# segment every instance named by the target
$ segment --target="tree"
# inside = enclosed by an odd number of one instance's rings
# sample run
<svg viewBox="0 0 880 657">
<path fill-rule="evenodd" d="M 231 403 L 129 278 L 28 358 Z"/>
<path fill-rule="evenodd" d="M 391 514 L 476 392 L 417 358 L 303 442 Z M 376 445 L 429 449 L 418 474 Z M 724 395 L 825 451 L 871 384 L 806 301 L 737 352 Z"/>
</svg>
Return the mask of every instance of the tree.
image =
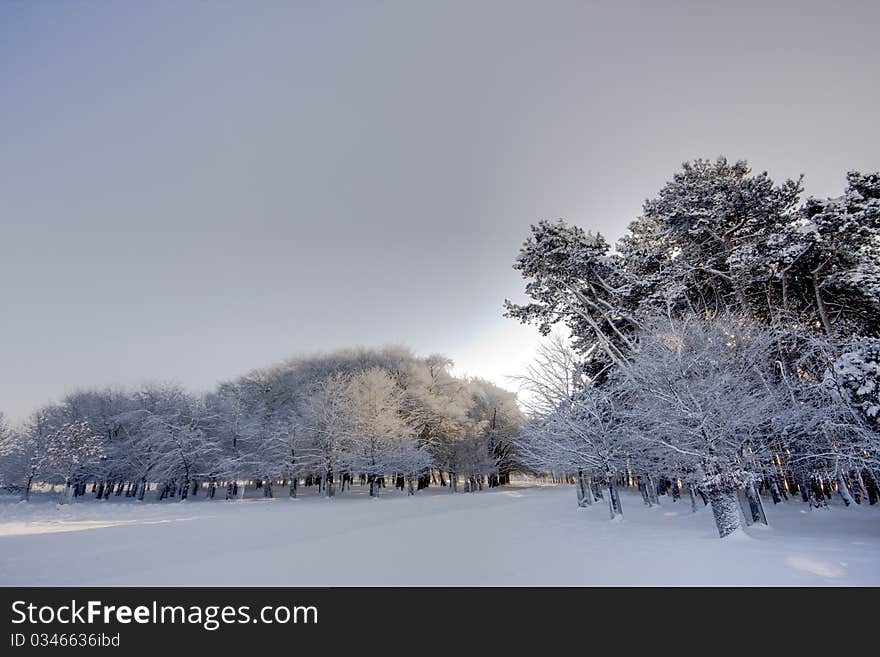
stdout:
<svg viewBox="0 0 880 657">
<path fill-rule="evenodd" d="M 879 496 L 872 460 L 878 410 L 875 344 L 880 332 L 880 174 L 848 173 L 846 191 L 840 198 L 800 202 L 801 180 L 774 183 L 766 173 L 753 174 L 746 161 L 688 161 L 644 208 L 614 249 L 602 238 L 562 221 L 537 223 L 513 264 L 526 280 L 527 305 L 506 302 L 508 316 L 535 324 L 545 336 L 560 321 L 572 332 L 573 356 L 560 377 L 544 352 L 527 378 L 539 401 L 523 437 L 522 449 L 535 461 L 581 472 L 575 458 L 559 459 L 561 452 L 575 453 L 570 441 L 573 429 L 599 425 L 600 408 L 614 408 L 609 417 L 640 437 L 626 446 L 624 467 L 646 481 L 645 498 L 650 503 L 653 476 L 682 478 L 711 493 L 722 533 L 737 521 L 730 502 L 737 487 L 745 490 L 753 520 L 765 521 L 755 482 L 759 476 L 779 502 L 779 478 L 800 488 L 806 500 L 809 486 L 825 496 L 823 482 L 841 478 L 833 487 L 842 491 L 858 482 L 874 504 Z M 738 409 L 725 400 L 713 408 L 703 394 L 730 385 L 755 403 Z M 701 436 L 686 429 L 696 416 L 711 424 L 727 418 L 738 431 Z M 663 352 L 659 326 L 667 324 L 687 348 L 676 362 Z M 736 336 L 733 344 L 750 346 L 724 350 L 718 331 Z M 654 419 L 661 418 L 680 433 L 662 431 Z M 756 349 L 760 354 L 749 366 L 744 358 Z M 595 401 L 592 410 L 579 395 Z M 657 413 L 644 412 L 649 401 Z M 573 376 L 567 371 L 577 361 Z"/>
<path fill-rule="evenodd" d="M 766 305 L 754 275 L 753 256 L 756 247 L 795 218 L 802 188 L 800 181 L 788 180 L 777 186 L 766 172 L 754 175 L 745 160 L 731 164 L 721 157 L 714 161 L 700 159 L 686 163 L 658 193 L 644 204 L 644 221 L 651 222 L 654 229 L 640 238 L 638 232 L 631 233 L 631 239 L 623 243 L 622 257 L 637 274 L 644 254 L 637 253 L 642 246 L 649 252 L 665 251 L 667 268 L 663 271 L 662 300 L 678 312 L 735 310 L 748 315 L 761 314 Z"/>
<path fill-rule="evenodd" d="M 759 473 L 753 471 L 752 457 L 765 453 L 767 438 L 772 434 L 771 421 L 787 405 L 789 397 L 773 371 L 774 340 L 770 331 L 741 316 L 730 315 L 705 321 L 696 317 L 684 320 L 657 319 L 640 335 L 639 348 L 629 369 L 619 374 L 617 384 L 627 403 L 622 413 L 629 426 L 645 444 L 652 446 L 668 471 L 677 470 L 708 494 L 720 536 L 725 537 L 740 527 L 736 490 L 751 488 Z"/>
<path fill-rule="evenodd" d="M 74 496 L 72 486 L 82 484 L 90 469 L 99 459 L 102 453 L 99 437 L 86 422 L 65 423 L 52 430 L 48 436 L 46 448 L 49 469 L 53 475 L 61 479 L 64 484 L 64 490 L 60 498 L 62 504 L 68 502 Z"/>
<path fill-rule="evenodd" d="M 405 473 L 409 480 L 412 491 L 412 480 L 427 463 L 427 454 L 422 452 L 415 443 L 415 428 L 403 415 L 402 393 L 388 373 L 379 368 L 372 368 L 351 377 L 347 383 L 346 390 L 349 431 L 353 445 L 353 453 L 349 462 L 352 470 L 366 473 L 371 497 L 378 495 L 377 480 L 387 472 Z"/>
<path fill-rule="evenodd" d="M 324 482 L 327 497 L 335 497 L 335 478 L 341 472 L 349 469 L 351 458 L 349 443 L 351 437 L 347 403 L 347 381 L 345 375 L 337 373 L 321 380 L 314 385 L 304 404 L 303 425 L 313 445 L 312 466 Z"/>
<path fill-rule="evenodd" d="M 49 475 L 51 462 L 49 450 L 49 444 L 51 428 L 45 408 L 33 413 L 26 423 L 24 427 L 14 438 L 10 437 L 14 442 L 10 444 L 6 457 L 7 466 L 10 471 L 9 477 L 11 481 L 17 478 L 21 482 L 22 500 L 28 501 L 34 483 L 41 477 Z"/>
<path fill-rule="evenodd" d="M 519 459 L 536 472 L 549 471 L 577 474 L 578 504 L 588 506 L 595 502 L 593 477 L 608 488 L 609 511 L 612 519 L 624 514 L 615 482 L 631 449 L 629 432 L 621 424 L 614 397 L 608 387 L 591 385 L 585 377 L 576 352 L 557 334 L 540 347 L 538 358 L 519 379 L 521 387 L 529 393 L 528 398 L 531 402 L 531 420 L 518 435 L 514 442 Z"/>
<path fill-rule="evenodd" d="M 880 338 L 872 337 L 857 337 L 851 339 L 833 365 L 833 379 L 838 385 L 842 396 L 863 413 L 866 421 L 876 429 L 880 429 Z"/>
<path fill-rule="evenodd" d="M 804 277 L 808 273 L 816 309 L 824 330 L 831 337 L 835 332 L 835 324 L 841 323 L 851 331 L 876 333 L 880 328 L 880 264 L 880 172 L 867 175 L 850 171 L 847 175 L 847 187 L 842 197 L 828 200 L 809 199 L 802 212 L 803 222 L 800 226 L 802 256 L 800 260 Z"/>
<path fill-rule="evenodd" d="M 590 369 L 595 373 L 611 365 L 618 366 L 626 362 L 627 356 L 633 345 L 629 335 L 640 324 L 626 309 L 624 299 L 629 291 L 629 279 L 618 258 L 610 253 L 610 245 L 600 234 L 593 234 L 559 220 L 555 222 L 543 221 L 531 227 L 532 234 L 522 247 L 514 266 L 528 281 L 525 291 L 533 300 L 524 306 L 505 300 L 506 315 L 525 323 L 536 323 L 542 335 L 548 335 L 553 324 L 564 321 L 575 340 L 575 346 L 591 361 L 597 361 Z"/>
<path fill-rule="evenodd" d="M 25 470 L 23 443 L 23 438 L 9 426 L 4 414 L 0 411 L 0 488 L 12 491 L 17 491 L 22 488 L 21 473 Z"/>
</svg>

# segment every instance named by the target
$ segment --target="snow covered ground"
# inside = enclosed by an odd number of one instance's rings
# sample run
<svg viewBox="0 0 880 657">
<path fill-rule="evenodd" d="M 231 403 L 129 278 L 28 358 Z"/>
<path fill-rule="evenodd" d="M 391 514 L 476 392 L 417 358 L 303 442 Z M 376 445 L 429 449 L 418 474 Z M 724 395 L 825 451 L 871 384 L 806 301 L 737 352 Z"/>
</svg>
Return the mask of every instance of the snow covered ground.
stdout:
<svg viewBox="0 0 880 657">
<path fill-rule="evenodd" d="M 710 510 L 703 508 L 693 515 L 686 499 L 678 502 L 663 497 L 661 507 L 645 508 L 636 494 L 623 493 L 624 521 L 611 523 L 601 502 L 591 508 L 577 509 L 573 487 L 514 486 L 471 494 L 450 494 L 447 489 L 430 489 L 411 497 L 387 490 L 379 500 L 369 500 L 356 488 L 330 501 L 307 494 L 297 499 L 171 502 L 89 501 L 58 507 L 49 496 L 24 504 L 7 497 L 0 502 L 0 585 L 739 585 L 880 585 L 880 507 L 833 508 L 811 512 L 799 500 L 766 508 L 771 527 L 749 528 L 748 535 L 718 540 Z"/>
</svg>

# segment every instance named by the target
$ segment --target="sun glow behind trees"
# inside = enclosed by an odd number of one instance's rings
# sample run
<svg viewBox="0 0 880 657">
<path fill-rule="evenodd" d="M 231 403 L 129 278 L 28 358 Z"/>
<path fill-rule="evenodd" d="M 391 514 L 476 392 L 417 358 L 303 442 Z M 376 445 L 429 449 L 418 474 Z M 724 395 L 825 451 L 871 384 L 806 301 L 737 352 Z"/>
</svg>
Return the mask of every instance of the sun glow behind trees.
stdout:
<svg viewBox="0 0 880 657">
<path fill-rule="evenodd" d="M 331 498 L 358 480 L 377 496 L 388 480 L 410 493 L 434 483 L 468 491 L 504 483 L 516 469 L 576 482 L 579 502 L 587 507 L 606 494 L 612 519 L 623 513 L 617 486 L 638 486 L 647 505 L 658 504 L 658 494 L 688 495 L 695 510 L 698 496 L 711 505 L 722 538 L 741 527 L 736 497 L 743 497 L 750 521 L 766 522 L 761 493 L 777 502 L 797 492 L 813 506 L 821 506 L 833 491 L 848 505 L 878 499 L 880 392 L 880 175 L 851 172 L 840 198 L 801 200 L 801 181 L 773 182 L 765 173 L 754 175 L 745 163 L 721 160 L 687 162 L 645 207 L 618 244 L 560 220 L 536 223 L 514 264 L 526 282 L 527 304 L 506 303 L 508 316 L 537 326 L 544 336 L 561 323 L 572 339 L 552 338 L 520 379 L 526 422 L 515 395 L 486 380 L 456 376 L 449 359 L 434 355 L 422 359 L 401 348 L 351 350 L 295 359 L 222 383 L 207 395 L 195 395 L 175 385 L 147 385 L 135 390 L 80 391 L 36 411 L 23 428 L 0 427 L 0 482 L 27 495 L 34 481 L 64 484 L 69 498 L 84 495 L 88 483 L 98 499 L 114 494 L 142 499 L 152 486 L 160 499 L 182 499 L 206 489 L 209 497 L 240 498 L 249 484 L 272 498 L 280 485 L 294 498 L 299 485 L 315 486 Z M 506 363 L 495 362 L 495 377 Z"/>
</svg>

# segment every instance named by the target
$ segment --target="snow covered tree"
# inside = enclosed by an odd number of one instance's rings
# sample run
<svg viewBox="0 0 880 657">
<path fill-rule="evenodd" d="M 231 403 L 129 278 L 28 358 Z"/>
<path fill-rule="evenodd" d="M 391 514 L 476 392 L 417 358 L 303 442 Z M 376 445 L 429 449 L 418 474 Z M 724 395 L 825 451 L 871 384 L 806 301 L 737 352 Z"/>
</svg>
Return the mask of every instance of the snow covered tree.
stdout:
<svg viewBox="0 0 880 657">
<path fill-rule="evenodd" d="M 863 491 L 874 504 L 877 500 L 876 475 L 880 460 L 880 432 L 871 411 L 874 407 L 871 396 L 874 373 L 870 362 L 858 348 L 872 343 L 863 339 L 840 340 L 820 333 L 800 340 L 802 351 L 792 374 L 784 378 L 793 402 L 773 420 L 779 437 L 777 456 L 784 451 L 787 468 L 795 478 L 804 500 L 816 506 L 824 506 L 828 490 L 836 488 L 846 506 L 860 502 Z"/>
<path fill-rule="evenodd" d="M 11 428 L 4 415 L 0 411 L 0 488 L 15 492 L 23 488 L 21 478 L 22 473 L 25 469 L 23 449 L 23 438 Z"/>
<path fill-rule="evenodd" d="M 7 475 L 10 481 L 20 480 L 22 501 L 29 500 L 33 485 L 41 479 L 51 476 L 49 444 L 50 436 L 52 429 L 45 408 L 33 413 L 27 421 L 21 431 L 10 437 L 11 442 L 7 443 L 9 449 L 6 453 Z"/>
<path fill-rule="evenodd" d="M 663 300 L 680 312 L 695 310 L 699 312 L 733 310 L 753 315 L 764 307 L 761 290 L 754 285 L 752 258 L 755 247 L 795 217 L 801 190 L 800 181 L 788 180 L 777 186 L 765 172 L 754 175 L 745 160 L 731 164 L 723 157 L 714 161 L 700 160 L 684 163 L 682 167 L 654 198 L 644 204 L 644 218 L 656 228 L 648 234 L 649 241 L 654 241 L 653 250 L 659 247 L 667 253 Z M 644 243 L 633 235 L 622 255 L 629 265 L 638 264 L 637 251 Z"/>
<path fill-rule="evenodd" d="M 545 353 L 529 378 L 539 401 L 522 439 L 529 458 L 566 467 L 545 451 L 549 443 L 568 433 L 571 417 L 558 409 L 576 410 L 579 393 L 599 400 L 608 394 L 622 425 L 643 425 L 642 439 L 628 448 L 624 467 L 641 471 L 648 481 L 659 470 L 715 491 L 713 508 L 730 507 L 731 489 L 744 487 L 754 519 L 765 519 L 753 481 L 760 474 L 778 502 L 781 481 L 799 487 L 806 500 L 809 477 L 824 480 L 844 471 L 844 479 L 863 481 L 872 501 L 877 497 L 870 462 L 878 408 L 875 342 L 880 336 L 880 174 L 848 173 L 845 193 L 838 198 L 800 202 L 801 180 L 774 183 L 766 173 L 753 174 L 747 163 L 723 159 L 688 161 L 644 208 L 614 249 L 600 237 L 561 221 L 536 224 L 513 265 L 524 276 L 530 304 L 507 303 L 507 316 L 536 324 L 545 336 L 560 321 L 570 330 L 579 366 L 574 377 L 541 378 L 550 370 Z M 681 423 L 697 411 L 657 401 L 675 396 L 670 382 L 705 391 L 722 384 L 724 375 L 744 393 L 772 389 L 740 417 L 749 425 L 737 428 L 740 433 L 765 436 L 748 444 L 748 456 L 734 456 L 743 436 L 723 433 L 700 447 L 677 444 L 691 434 L 684 430 L 657 450 L 658 427 L 652 426 L 642 406 L 648 393 L 663 413 L 682 411 Z M 709 326 L 713 321 L 749 325 L 743 336 L 728 327 L 739 346 L 747 333 L 749 348 L 715 353 L 703 371 L 706 381 L 675 379 L 675 363 L 664 359 L 657 343 L 657 316 L 673 326 Z M 759 345 L 773 368 L 744 368 L 741 356 Z M 670 369 L 653 386 L 625 388 L 656 369 L 661 364 Z M 682 336 L 691 340 L 686 360 L 699 361 L 696 338 L 689 328 Z M 763 408 L 759 402 L 777 403 L 782 389 L 787 390 L 787 407 Z M 723 344 L 704 331 L 702 344 Z M 726 402 L 716 410 L 738 417 Z M 821 349 L 814 348 L 819 332 L 827 336 Z M 561 396 L 572 400 L 557 408 Z M 705 455 L 711 444 L 715 461 Z M 728 374 L 716 369 L 721 361 Z"/>
<path fill-rule="evenodd" d="M 842 323 L 846 329 L 863 334 L 876 334 L 880 329 L 880 248 L 880 172 L 867 175 L 851 171 L 847 176 L 847 188 L 841 198 L 823 200 L 809 199 L 804 208 L 801 230 L 804 255 L 800 259 L 801 265 L 808 274 L 817 313 L 827 335 L 835 334 L 835 324 Z"/>
<path fill-rule="evenodd" d="M 421 453 L 416 444 L 414 426 L 404 418 L 402 410 L 402 392 L 388 373 L 378 368 L 373 368 L 352 377 L 347 383 L 346 393 L 347 397 L 348 428 L 353 444 L 353 453 L 348 461 L 353 471 L 366 473 L 371 498 L 378 494 L 377 480 L 386 473 L 404 473 L 409 480 L 411 491 L 413 478 L 427 465 L 427 454 Z"/>
<path fill-rule="evenodd" d="M 64 490 L 59 500 L 64 504 L 73 498 L 73 486 L 84 485 L 89 470 L 99 459 L 101 455 L 100 438 L 86 422 L 65 424 L 50 431 L 47 441 L 46 450 L 49 468 L 52 474 L 64 482 Z"/>
<path fill-rule="evenodd" d="M 524 323 L 536 323 L 542 334 L 548 335 L 556 322 L 564 321 L 575 340 L 575 347 L 595 364 L 590 367 L 594 375 L 610 365 L 619 366 L 627 361 L 627 355 L 633 346 L 630 333 L 640 325 L 628 310 L 625 298 L 629 292 L 630 278 L 622 267 L 618 257 L 610 254 L 610 245 L 601 235 L 590 233 L 561 221 L 542 221 L 532 227 L 532 234 L 522 247 L 514 266 L 528 281 L 525 291 L 532 301 L 524 306 L 506 300 L 507 315 Z"/>
<path fill-rule="evenodd" d="M 631 366 L 617 375 L 620 391 L 626 402 L 621 412 L 629 428 L 662 459 L 668 472 L 679 471 L 683 478 L 703 489 L 708 494 L 720 536 L 725 537 L 741 526 L 736 492 L 741 489 L 751 490 L 759 473 L 754 471 L 752 458 L 764 453 L 767 439 L 772 434 L 772 421 L 788 403 L 788 395 L 776 376 L 773 357 L 775 342 L 770 331 L 747 319 L 733 315 L 710 320 L 692 318 L 684 320 L 656 319 L 640 336 L 638 352 L 634 355 Z"/>
<path fill-rule="evenodd" d="M 855 406 L 864 414 L 866 421 L 876 428 L 880 430 L 880 338 L 872 337 L 858 337 L 851 340 L 845 351 L 835 360 L 833 375 L 846 399 Z"/>
<path fill-rule="evenodd" d="M 520 467 L 513 441 L 524 421 L 523 414 L 519 406 L 516 394 L 501 388 L 486 380 L 474 378 L 468 382 L 471 400 L 468 415 L 475 428 L 474 456 L 472 460 L 471 477 L 477 479 L 477 487 L 481 489 L 482 475 L 487 474 L 489 487 L 507 483 L 512 472 Z"/>
<path fill-rule="evenodd" d="M 352 456 L 350 423 L 348 410 L 347 379 L 344 374 L 336 373 L 317 382 L 306 399 L 304 406 L 303 426 L 313 445 L 312 455 L 312 466 L 323 482 L 327 497 L 334 497 L 336 493 L 336 478 L 341 472 L 350 470 Z"/>
<path fill-rule="evenodd" d="M 614 397 L 607 386 L 594 385 L 585 377 L 576 352 L 560 336 L 556 335 L 539 349 L 539 356 L 519 380 L 522 389 L 528 391 L 527 403 L 531 402 L 531 419 L 514 440 L 518 459 L 535 472 L 549 471 L 576 475 L 578 502 L 582 507 L 594 503 L 599 483 L 607 487 L 610 514 L 612 519 L 622 515 L 623 511 L 616 482 L 631 447 L 629 431 L 621 424 Z"/>
</svg>

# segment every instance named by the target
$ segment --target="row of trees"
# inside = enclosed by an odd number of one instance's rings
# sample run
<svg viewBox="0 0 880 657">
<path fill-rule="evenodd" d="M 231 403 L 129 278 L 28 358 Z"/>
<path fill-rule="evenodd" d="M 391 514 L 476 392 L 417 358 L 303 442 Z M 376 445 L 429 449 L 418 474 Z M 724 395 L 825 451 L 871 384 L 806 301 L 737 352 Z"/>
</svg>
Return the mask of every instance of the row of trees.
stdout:
<svg viewBox="0 0 880 657">
<path fill-rule="evenodd" d="M 26 500 L 35 482 L 64 484 L 64 499 L 87 493 L 89 486 L 98 498 L 117 494 L 143 499 L 147 490 L 155 486 L 158 497 L 184 499 L 204 488 L 212 498 L 222 486 L 227 498 L 243 494 L 245 482 L 252 482 L 272 497 L 280 484 L 294 497 L 300 484 L 315 485 L 331 497 L 358 478 L 375 496 L 391 475 L 396 485 L 413 492 L 435 481 L 455 491 L 461 478 L 468 489 L 505 483 L 513 465 L 509 439 L 523 422 L 514 395 L 483 380 L 455 378 L 450 372 L 451 361 L 438 355 L 420 359 L 401 347 L 379 350 L 344 351 L 328 355 L 297 359 L 221 384 L 211 393 L 200 397 L 174 385 L 148 385 L 133 391 L 111 389 L 75 392 L 60 402 L 40 409 L 18 430 L 0 422 L 0 480 L 6 489 L 20 489 Z"/>
<path fill-rule="evenodd" d="M 838 198 L 801 200 L 801 180 L 775 184 L 766 173 L 753 175 L 746 163 L 721 160 L 688 162 L 644 209 L 614 249 L 603 237 L 559 221 L 537 223 L 514 264 L 527 281 L 528 304 L 507 303 L 507 315 L 537 325 L 546 336 L 561 321 L 573 337 L 571 348 L 561 339 L 552 340 L 523 381 L 534 402 L 530 422 L 515 442 L 522 460 L 534 469 L 577 474 L 580 501 L 591 504 L 604 483 L 612 517 L 622 512 L 615 486 L 619 481 L 638 482 L 648 505 L 659 487 L 703 496 L 711 505 L 722 538 L 740 527 L 738 495 L 743 495 L 753 520 L 766 523 L 760 491 L 778 501 L 795 492 L 817 505 L 833 490 L 849 505 L 867 498 L 876 503 L 880 444 L 880 174 L 848 173 L 845 193 Z"/>
</svg>

